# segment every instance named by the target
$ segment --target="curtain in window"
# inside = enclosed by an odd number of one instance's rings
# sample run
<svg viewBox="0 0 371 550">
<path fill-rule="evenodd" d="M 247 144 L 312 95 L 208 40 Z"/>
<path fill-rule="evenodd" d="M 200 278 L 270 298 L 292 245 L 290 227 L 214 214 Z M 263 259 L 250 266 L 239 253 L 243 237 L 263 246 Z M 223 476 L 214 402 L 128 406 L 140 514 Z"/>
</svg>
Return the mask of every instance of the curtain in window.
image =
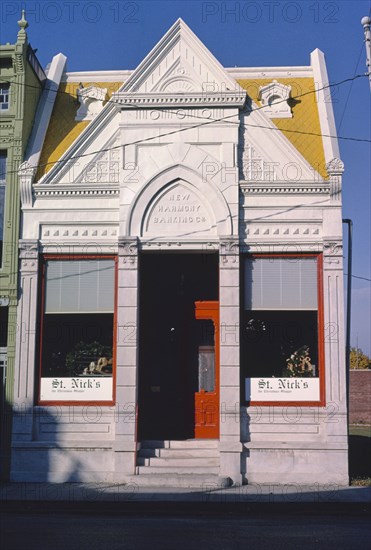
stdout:
<svg viewBox="0 0 371 550">
<path fill-rule="evenodd" d="M 245 263 L 245 310 L 317 310 L 317 259 L 313 257 L 291 258 L 287 257 L 246 258 Z"/>
<path fill-rule="evenodd" d="M 48 261 L 46 266 L 45 303 L 45 313 L 112 313 L 114 309 L 114 260 L 95 260 Z"/>
</svg>

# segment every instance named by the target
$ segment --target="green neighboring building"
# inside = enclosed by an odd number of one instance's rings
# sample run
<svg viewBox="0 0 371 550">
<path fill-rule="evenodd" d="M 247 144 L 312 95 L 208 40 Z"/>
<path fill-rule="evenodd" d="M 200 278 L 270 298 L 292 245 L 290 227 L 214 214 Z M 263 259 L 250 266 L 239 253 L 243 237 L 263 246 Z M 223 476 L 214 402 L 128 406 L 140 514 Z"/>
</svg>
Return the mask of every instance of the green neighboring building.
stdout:
<svg viewBox="0 0 371 550">
<path fill-rule="evenodd" d="M 0 307 L 0 438 L 1 454 L 0 469 L 1 479 L 8 479 L 11 424 L 11 408 L 7 405 L 13 401 L 15 346 L 17 330 L 16 312 L 17 308 L 18 249 L 20 215 L 20 199 L 18 169 L 23 160 L 27 144 L 33 125 L 36 110 L 46 77 L 27 38 L 26 29 L 28 25 L 23 12 L 18 24 L 20 28 L 15 44 L 0 45 Z"/>
</svg>

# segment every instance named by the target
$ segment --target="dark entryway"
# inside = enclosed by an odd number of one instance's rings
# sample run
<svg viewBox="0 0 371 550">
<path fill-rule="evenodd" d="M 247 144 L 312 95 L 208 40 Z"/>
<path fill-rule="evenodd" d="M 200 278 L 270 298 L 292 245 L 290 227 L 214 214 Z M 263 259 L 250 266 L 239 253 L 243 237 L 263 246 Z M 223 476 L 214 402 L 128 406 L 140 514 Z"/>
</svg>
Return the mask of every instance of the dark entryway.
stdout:
<svg viewBox="0 0 371 550">
<path fill-rule="evenodd" d="M 199 335 L 201 324 L 195 320 L 195 300 L 218 300 L 218 254 L 185 254 L 179 253 L 159 254 L 143 253 L 140 259 L 140 299 L 139 352 L 139 418 L 138 430 L 139 439 L 182 439 L 193 438 L 195 433 L 194 423 L 195 417 L 194 395 L 198 390 L 198 348 L 202 338 L 207 340 L 207 334 Z"/>
</svg>

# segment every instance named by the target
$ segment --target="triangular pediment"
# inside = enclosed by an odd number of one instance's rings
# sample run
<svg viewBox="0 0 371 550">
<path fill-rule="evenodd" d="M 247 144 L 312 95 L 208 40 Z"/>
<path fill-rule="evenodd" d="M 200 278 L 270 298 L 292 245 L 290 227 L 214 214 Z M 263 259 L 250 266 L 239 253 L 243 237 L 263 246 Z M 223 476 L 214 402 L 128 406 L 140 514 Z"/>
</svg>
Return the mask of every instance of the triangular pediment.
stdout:
<svg viewBox="0 0 371 550">
<path fill-rule="evenodd" d="M 178 19 L 175 23 L 135 70 L 117 95 L 124 94 L 157 94 L 162 93 L 167 94 L 210 93 L 231 92 L 243 96 L 247 96 L 245 92 L 234 79 L 230 77 L 223 67 L 182 20 Z"/>
<path fill-rule="evenodd" d="M 169 105 L 193 106 L 202 107 L 204 99 L 208 107 L 219 105 L 224 108 L 238 105 L 241 109 L 246 102 L 246 92 L 229 75 L 183 21 L 179 19 L 166 34 L 132 74 L 128 80 L 73 143 L 50 172 L 40 180 L 40 184 L 65 183 L 89 184 L 89 182 L 119 184 L 120 174 L 119 149 L 124 145 L 119 127 L 122 123 L 121 106 L 141 109 L 150 108 L 158 110 Z M 316 177 L 318 182 L 322 179 L 293 145 L 255 103 L 251 103 L 240 115 L 239 163 L 241 180 L 248 181 L 258 180 L 279 181 L 309 181 Z M 163 160 L 171 157 L 173 162 L 180 162 L 190 152 L 194 154 L 195 148 L 174 137 L 167 146 L 168 150 L 161 152 L 161 167 L 171 165 Z M 148 143 L 148 146 L 164 148 L 164 144 Z M 221 161 L 216 149 L 215 160 Z M 210 144 L 217 148 L 212 138 Z M 205 82 L 209 87 L 205 93 Z M 147 148 L 146 158 L 150 159 Z"/>
</svg>

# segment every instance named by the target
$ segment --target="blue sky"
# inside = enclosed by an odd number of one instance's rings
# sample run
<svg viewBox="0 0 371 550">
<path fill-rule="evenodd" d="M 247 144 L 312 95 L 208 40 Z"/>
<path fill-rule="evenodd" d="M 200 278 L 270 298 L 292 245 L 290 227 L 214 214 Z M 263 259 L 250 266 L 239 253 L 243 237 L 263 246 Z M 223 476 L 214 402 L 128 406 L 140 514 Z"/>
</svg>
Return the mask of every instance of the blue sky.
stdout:
<svg viewBox="0 0 371 550">
<path fill-rule="evenodd" d="M 282 66 L 309 65 L 311 51 L 318 47 L 325 53 L 330 82 L 335 83 L 366 71 L 363 30 L 359 20 L 370 12 L 371 6 L 370 0 L 305 1 L 268 0 L 232 2 L 206 1 L 110 1 L 71 0 L 55 1 L 3 1 L 0 10 L 1 42 L 14 42 L 18 28 L 16 22 L 23 6 L 26 10 L 29 24 L 28 35 L 42 65 L 46 66 L 55 54 L 61 52 L 67 56 L 69 71 L 121 69 L 134 69 L 178 17 L 182 17 L 206 46 L 224 66 Z M 371 211 L 370 178 L 371 168 L 369 143 L 346 140 L 340 140 L 341 157 L 345 165 L 343 193 L 343 217 L 352 219 L 354 224 L 353 274 L 370 279 L 370 223 Z M 361 78 L 333 89 L 333 97 L 335 116 L 339 136 L 370 139 L 370 89 L 367 78 Z M 353 278 L 352 309 L 352 346 L 357 344 L 370 356 L 370 281 Z M 347 251 L 345 239 L 344 255 Z"/>
</svg>

